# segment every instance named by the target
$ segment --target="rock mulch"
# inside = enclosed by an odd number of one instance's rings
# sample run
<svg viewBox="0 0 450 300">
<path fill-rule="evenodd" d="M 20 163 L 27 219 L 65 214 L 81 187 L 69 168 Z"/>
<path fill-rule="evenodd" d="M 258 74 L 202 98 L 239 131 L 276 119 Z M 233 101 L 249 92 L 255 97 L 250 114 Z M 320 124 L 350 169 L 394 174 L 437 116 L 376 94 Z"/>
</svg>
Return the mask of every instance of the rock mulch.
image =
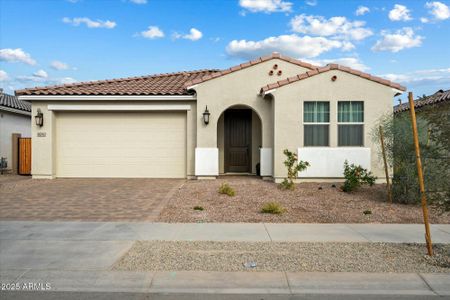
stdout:
<svg viewBox="0 0 450 300">
<path fill-rule="evenodd" d="M 416 272 L 435 273 L 450 272 L 450 245 L 434 245 L 435 257 L 431 259 L 426 258 L 426 247 L 422 244 L 359 243 L 330 243 L 270 242 L 221 242 L 199 241 L 192 242 L 184 241 L 139 241 L 114 265 L 113 270 L 134 271 L 279 271 L 304 272 L 386 272 L 409 273 Z M 253 262 L 257 266 L 252 268 Z"/>
<path fill-rule="evenodd" d="M 385 185 L 381 184 L 370 187 L 363 187 L 354 193 L 344 193 L 339 188 L 342 183 L 325 183 L 302 183 L 297 185 L 294 191 L 280 190 L 275 183 L 264 181 L 258 178 L 237 176 L 233 177 L 226 176 L 213 181 L 189 181 L 180 188 L 159 216 L 158 221 L 163 222 L 264 222 L 287 223 L 423 223 L 421 205 L 387 204 Z M 286 210 L 282 215 L 262 214 L 260 211 L 265 202 L 279 202 Z M 450 212 L 441 214 L 431 207 L 430 212 L 430 219 L 432 223 L 450 223 Z M 235 189 L 236 195 L 232 197 L 218 193 L 219 186 L 225 182 Z M 195 206 L 203 207 L 203 211 L 193 210 Z"/>
</svg>

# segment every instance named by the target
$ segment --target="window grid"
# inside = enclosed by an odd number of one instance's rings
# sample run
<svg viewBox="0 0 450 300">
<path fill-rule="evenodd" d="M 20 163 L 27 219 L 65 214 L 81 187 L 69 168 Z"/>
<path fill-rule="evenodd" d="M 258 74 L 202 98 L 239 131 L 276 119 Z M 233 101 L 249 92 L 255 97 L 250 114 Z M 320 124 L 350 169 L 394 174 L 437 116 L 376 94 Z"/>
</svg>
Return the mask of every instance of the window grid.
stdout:
<svg viewBox="0 0 450 300">
<path fill-rule="evenodd" d="M 338 147 L 354 146 L 358 146 L 359 147 L 364 146 L 364 101 L 338 101 L 337 105 L 338 135 Z M 343 134 L 344 130 L 348 135 Z M 351 132 L 354 136 L 349 136 Z"/>
<path fill-rule="evenodd" d="M 303 106 L 304 142 L 304 146 L 308 147 L 309 146 L 322 146 L 329 147 L 329 136 L 330 114 L 330 101 L 304 101 Z"/>
</svg>

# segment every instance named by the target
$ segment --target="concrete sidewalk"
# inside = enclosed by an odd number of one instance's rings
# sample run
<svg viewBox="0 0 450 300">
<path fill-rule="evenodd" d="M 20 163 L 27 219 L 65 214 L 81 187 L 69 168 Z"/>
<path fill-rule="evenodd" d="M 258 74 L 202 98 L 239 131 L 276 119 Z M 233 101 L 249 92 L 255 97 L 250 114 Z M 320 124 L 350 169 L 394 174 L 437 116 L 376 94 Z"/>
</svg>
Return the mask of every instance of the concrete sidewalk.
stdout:
<svg viewBox="0 0 450 300">
<path fill-rule="evenodd" d="M 379 242 L 402 243 L 424 243 L 424 225 L 418 224 L 310 224 L 256 223 L 157 223 L 111 222 L 42 222 L 20 221 L 0 221 L 0 240 L 47 241 L 133 241 L 137 240 L 226 241 L 246 241 L 250 242 L 263 241 L 327 242 Z M 450 243 L 450 224 L 431 225 L 432 238 L 434 243 Z"/>
<path fill-rule="evenodd" d="M 402 274 L 382 273 L 314 273 L 264 272 L 143 272 L 75 271 L 28 271 L 24 272 L 2 271 L 0 275 L 0 282 L 7 283 L 35 283 L 50 284 L 49 292 L 105 292 L 150 293 L 191 294 L 270 294 L 287 295 L 322 294 L 349 295 L 355 294 L 366 295 L 409 295 L 450 296 L 450 274 L 424 274 L 406 273 Z"/>
</svg>

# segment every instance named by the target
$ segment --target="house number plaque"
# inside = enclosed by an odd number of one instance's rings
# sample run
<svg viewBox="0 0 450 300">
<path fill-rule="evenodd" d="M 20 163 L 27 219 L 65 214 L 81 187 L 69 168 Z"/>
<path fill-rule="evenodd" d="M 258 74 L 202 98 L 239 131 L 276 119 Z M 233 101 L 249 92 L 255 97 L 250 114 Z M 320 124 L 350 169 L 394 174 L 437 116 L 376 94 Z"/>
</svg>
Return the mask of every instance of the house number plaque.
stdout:
<svg viewBox="0 0 450 300">
<path fill-rule="evenodd" d="M 38 132 L 37 135 L 37 137 L 46 137 L 46 132 Z"/>
</svg>

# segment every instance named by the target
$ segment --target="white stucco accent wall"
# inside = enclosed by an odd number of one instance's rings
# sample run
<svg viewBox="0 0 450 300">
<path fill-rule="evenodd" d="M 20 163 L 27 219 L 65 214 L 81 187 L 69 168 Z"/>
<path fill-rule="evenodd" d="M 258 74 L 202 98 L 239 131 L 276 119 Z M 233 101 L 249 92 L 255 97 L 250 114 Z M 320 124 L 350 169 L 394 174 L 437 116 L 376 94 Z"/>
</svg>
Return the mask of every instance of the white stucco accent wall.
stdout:
<svg viewBox="0 0 450 300">
<path fill-rule="evenodd" d="M 349 164 L 353 164 L 360 165 L 369 170 L 371 170 L 371 148 L 355 147 L 343 147 L 339 148 L 335 147 L 311 147 L 307 148 L 298 148 L 298 156 L 300 160 L 307 161 L 312 165 L 305 170 L 298 173 L 299 178 L 343 178 L 343 167 L 345 160 L 348 160 Z"/>
<path fill-rule="evenodd" d="M 219 153 L 218 148 L 195 148 L 195 175 L 200 177 L 205 176 L 219 176 Z"/>
<path fill-rule="evenodd" d="M 262 148 L 260 149 L 261 165 L 260 164 L 261 169 L 260 170 L 261 176 L 273 176 L 273 166 L 272 162 L 273 156 L 272 148 Z"/>
<path fill-rule="evenodd" d="M 20 133 L 22 137 L 30 137 L 31 133 L 31 116 L 0 110 L 0 157 L 6 157 L 8 164 L 8 169 L 11 169 L 12 157 L 12 133 Z"/>
</svg>

